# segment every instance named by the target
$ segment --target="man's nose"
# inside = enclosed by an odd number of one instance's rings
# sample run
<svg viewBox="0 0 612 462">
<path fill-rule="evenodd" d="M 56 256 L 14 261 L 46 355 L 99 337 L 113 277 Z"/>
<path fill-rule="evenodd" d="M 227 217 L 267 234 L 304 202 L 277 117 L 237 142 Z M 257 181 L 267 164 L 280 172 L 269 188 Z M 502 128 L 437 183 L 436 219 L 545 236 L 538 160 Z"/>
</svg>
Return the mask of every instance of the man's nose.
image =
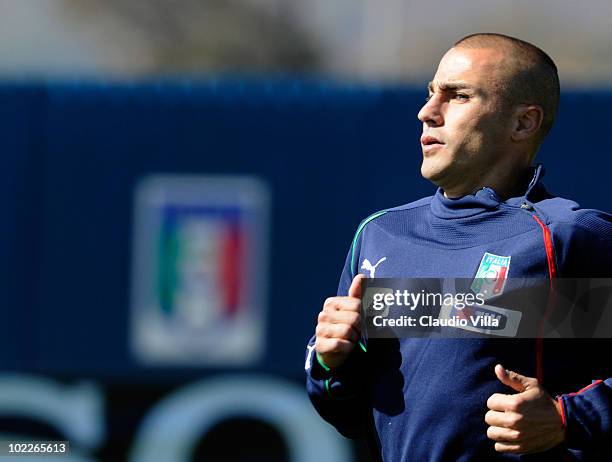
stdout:
<svg viewBox="0 0 612 462">
<path fill-rule="evenodd" d="M 443 117 L 441 111 L 441 105 L 439 99 L 440 98 L 433 94 L 421 109 L 417 115 L 417 118 L 423 123 L 428 125 L 439 126 L 443 124 Z"/>
</svg>

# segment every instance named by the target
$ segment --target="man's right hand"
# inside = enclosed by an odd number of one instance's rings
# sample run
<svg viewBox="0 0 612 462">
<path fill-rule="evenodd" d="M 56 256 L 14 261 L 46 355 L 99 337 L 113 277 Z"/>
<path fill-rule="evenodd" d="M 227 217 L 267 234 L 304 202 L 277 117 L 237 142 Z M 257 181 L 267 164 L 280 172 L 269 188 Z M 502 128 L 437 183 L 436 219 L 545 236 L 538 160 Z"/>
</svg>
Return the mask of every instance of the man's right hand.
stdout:
<svg viewBox="0 0 612 462">
<path fill-rule="evenodd" d="M 337 296 L 326 299 L 322 310 L 319 314 L 316 330 L 316 342 L 315 346 L 316 352 L 324 363 L 332 369 L 344 363 L 358 342 L 360 334 L 361 310 L 361 281 L 365 276 L 359 273 L 353 280 L 348 292 L 348 296 Z"/>
</svg>

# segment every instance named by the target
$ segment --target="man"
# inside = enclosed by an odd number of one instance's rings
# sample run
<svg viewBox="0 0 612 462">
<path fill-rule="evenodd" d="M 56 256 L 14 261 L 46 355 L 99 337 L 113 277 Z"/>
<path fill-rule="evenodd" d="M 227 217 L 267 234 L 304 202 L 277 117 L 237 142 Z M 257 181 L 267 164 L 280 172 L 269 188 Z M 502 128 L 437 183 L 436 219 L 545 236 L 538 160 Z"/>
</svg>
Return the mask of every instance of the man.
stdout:
<svg viewBox="0 0 612 462">
<path fill-rule="evenodd" d="M 499 258 L 508 278 L 609 277 L 612 266 L 612 217 L 602 212 L 580 209 L 574 202 L 550 196 L 541 183 L 542 167 L 530 167 L 539 147 L 554 121 L 560 94 L 556 65 L 542 50 L 526 42 L 498 34 L 476 34 L 461 39 L 445 54 L 429 87 L 429 97 L 417 116 L 423 124 L 421 174 L 439 187 L 435 195 L 372 215 L 361 223 L 352 242 L 336 297 L 326 299 L 306 354 L 307 391 L 318 412 L 347 437 L 367 439 L 370 447 L 386 461 L 563 460 L 612 460 L 612 379 L 591 383 L 592 379 L 610 377 L 609 360 L 591 345 L 560 342 L 493 340 L 487 338 L 366 340 L 360 329 L 361 280 L 364 276 L 418 278 L 474 278 L 487 258 Z"/>
</svg>

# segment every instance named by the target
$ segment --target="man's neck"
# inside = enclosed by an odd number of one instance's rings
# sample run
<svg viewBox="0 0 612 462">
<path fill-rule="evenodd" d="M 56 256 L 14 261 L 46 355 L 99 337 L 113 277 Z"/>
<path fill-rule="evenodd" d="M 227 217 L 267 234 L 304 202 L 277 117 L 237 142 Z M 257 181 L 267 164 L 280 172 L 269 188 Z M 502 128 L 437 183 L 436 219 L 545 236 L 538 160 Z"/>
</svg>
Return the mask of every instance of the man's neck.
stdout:
<svg viewBox="0 0 612 462">
<path fill-rule="evenodd" d="M 532 167 L 524 167 L 519 170 L 507 174 L 495 175 L 490 175 L 480 181 L 476 181 L 471 184 L 465 184 L 446 189 L 443 187 L 445 197 L 453 199 L 462 197 L 476 192 L 484 187 L 488 187 L 495 191 L 498 196 L 503 200 L 513 197 L 519 196 L 525 193 L 531 179 Z"/>
</svg>

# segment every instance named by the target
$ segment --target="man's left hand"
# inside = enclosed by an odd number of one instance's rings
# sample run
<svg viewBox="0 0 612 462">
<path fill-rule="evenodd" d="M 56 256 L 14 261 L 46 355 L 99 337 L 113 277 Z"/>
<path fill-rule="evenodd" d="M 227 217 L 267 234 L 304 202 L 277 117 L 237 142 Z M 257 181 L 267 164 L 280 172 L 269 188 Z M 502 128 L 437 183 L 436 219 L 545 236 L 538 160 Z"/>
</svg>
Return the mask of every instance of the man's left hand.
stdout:
<svg viewBox="0 0 612 462">
<path fill-rule="evenodd" d="M 485 422 L 490 425 L 487 431 L 487 436 L 495 442 L 495 450 L 504 453 L 525 454 L 545 451 L 563 442 L 565 438 L 565 431 L 562 421 L 560 404 L 551 397 L 540 385 L 537 379 L 523 376 L 515 372 L 507 370 L 498 364 L 495 368 L 495 374 L 500 381 L 519 393 L 510 395 L 495 393 L 487 400 L 487 406 L 490 410 L 485 414 Z"/>
</svg>

